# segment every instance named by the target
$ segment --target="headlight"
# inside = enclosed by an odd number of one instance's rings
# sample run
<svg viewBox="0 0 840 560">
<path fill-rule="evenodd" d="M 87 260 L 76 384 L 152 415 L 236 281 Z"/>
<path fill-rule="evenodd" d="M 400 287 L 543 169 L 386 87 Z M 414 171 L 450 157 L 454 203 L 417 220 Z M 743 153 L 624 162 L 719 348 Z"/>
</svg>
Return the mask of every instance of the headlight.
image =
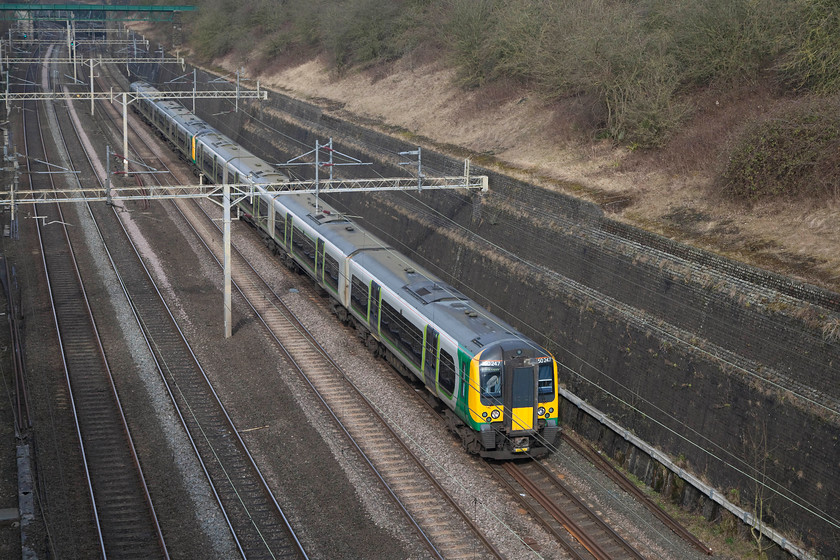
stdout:
<svg viewBox="0 0 840 560">
<path fill-rule="evenodd" d="M 545 413 L 545 408 L 541 406 L 541 407 L 538 408 L 537 411 L 538 416 L 543 416 Z"/>
<path fill-rule="evenodd" d="M 500 414 L 499 410 L 495 409 L 491 412 L 491 418 L 494 419 L 498 419 L 500 415 Z"/>
</svg>

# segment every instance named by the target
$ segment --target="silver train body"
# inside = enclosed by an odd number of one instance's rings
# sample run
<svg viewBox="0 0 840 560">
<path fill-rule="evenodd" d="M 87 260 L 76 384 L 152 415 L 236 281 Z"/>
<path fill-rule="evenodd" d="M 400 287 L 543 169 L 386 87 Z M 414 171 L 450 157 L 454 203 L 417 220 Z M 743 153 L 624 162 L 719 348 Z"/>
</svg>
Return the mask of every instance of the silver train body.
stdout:
<svg viewBox="0 0 840 560">
<path fill-rule="evenodd" d="M 545 456 L 552 450 L 559 431 L 559 401 L 557 393 L 557 365 L 553 357 L 544 349 L 434 275 L 390 247 L 327 204 L 315 205 L 313 195 L 300 193 L 277 194 L 278 184 L 288 181 L 285 175 L 208 125 L 177 102 L 145 99 L 140 95 L 134 109 L 211 181 L 252 184 L 256 195 L 240 203 L 240 215 L 258 229 L 266 242 L 289 266 L 305 272 L 329 294 L 338 318 L 352 326 L 373 352 L 386 358 L 400 373 L 421 382 L 438 403 L 444 404 L 448 422 L 468 451 L 496 459 Z M 145 82 L 134 82 L 130 89 L 139 93 L 157 91 Z"/>
</svg>

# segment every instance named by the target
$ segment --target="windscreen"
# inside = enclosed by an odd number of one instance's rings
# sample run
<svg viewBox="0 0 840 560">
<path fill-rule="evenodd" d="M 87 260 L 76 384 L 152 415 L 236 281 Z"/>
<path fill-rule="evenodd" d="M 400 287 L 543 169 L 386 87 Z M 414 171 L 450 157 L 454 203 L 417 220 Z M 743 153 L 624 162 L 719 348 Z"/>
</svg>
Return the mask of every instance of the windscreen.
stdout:
<svg viewBox="0 0 840 560">
<path fill-rule="evenodd" d="M 502 370 L 501 365 L 485 366 L 480 366 L 480 383 L 481 403 L 486 406 L 489 406 L 502 404 Z"/>
</svg>

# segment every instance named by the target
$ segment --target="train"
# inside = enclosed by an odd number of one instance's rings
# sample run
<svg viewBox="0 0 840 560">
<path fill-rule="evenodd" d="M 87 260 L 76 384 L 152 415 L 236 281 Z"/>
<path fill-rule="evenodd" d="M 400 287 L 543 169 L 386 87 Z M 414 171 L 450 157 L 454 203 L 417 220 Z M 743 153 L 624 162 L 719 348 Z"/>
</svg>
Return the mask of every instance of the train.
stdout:
<svg viewBox="0 0 840 560">
<path fill-rule="evenodd" d="M 322 200 L 317 205 L 312 194 L 289 191 L 283 194 L 281 184 L 289 181 L 284 173 L 231 140 L 177 102 L 152 98 L 158 90 L 146 82 L 133 82 L 129 88 L 137 94 L 133 109 L 210 182 L 253 185 L 254 195 L 239 202 L 238 216 L 254 226 L 267 244 L 289 268 L 305 273 L 328 294 L 335 315 L 351 327 L 374 354 L 385 358 L 398 372 L 422 384 L 468 452 L 496 460 L 545 457 L 553 450 L 560 431 L 557 362 L 549 352 L 433 274 L 419 266 Z"/>
</svg>

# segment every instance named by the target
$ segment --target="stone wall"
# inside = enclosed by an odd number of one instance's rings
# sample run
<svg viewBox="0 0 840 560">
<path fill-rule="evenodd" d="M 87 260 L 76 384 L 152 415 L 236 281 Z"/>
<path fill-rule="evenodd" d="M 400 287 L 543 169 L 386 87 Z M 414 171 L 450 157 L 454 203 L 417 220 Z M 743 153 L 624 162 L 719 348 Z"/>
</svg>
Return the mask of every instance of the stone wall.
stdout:
<svg viewBox="0 0 840 560">
<path fill-rule="evenodd" d="M 840 517 L 840 417 L 840 345 L 827 327 L 840 320 L 840 295 L 832 293 L 667 240 L 610 219 L 597 206 L 474 166 L 471 173 L 490 175 L 490 192 L 483 195 L 451 192 L 340 195 L 329 201 L 341 210 L 358 217 L 359 224 L 436 273 L 553 351 L 562 364 L 561 381 L 574 392 L 750 510 L 757 491 L 764 501 L 766 522 L 828 557 L 840 556 L 837 521 Z M 410 135 L 401 130 L 389 135 L 341 119 L 341 106 L 323 108 L 273 93 L 264 105 L 240 102 L 245 111 L 231 114 L 232 100 L 198 101 L 198 112 L 218 128 L 270 162 L 286 161 L 333 137 L 338 150 L 376 165 L 344 169 L 349 176 L 406 176 L 397 153 L 417 148 Z M 605 434 L 568 407 L 563 416 L 633 469 L 641 463 L 611 434 Z M 464 162 L 424 149 L 422 166 L 426 175 L 460 175 Z M 148 79 L 163 82 L 185 73 L 178 67 L 147 70 Z M 714 509 L 698 505 L 690 489 L 682 488 L 676 499 L 715 514 Z M 199 71 L 199 84 L 208 81 Z"/>
</svg>

